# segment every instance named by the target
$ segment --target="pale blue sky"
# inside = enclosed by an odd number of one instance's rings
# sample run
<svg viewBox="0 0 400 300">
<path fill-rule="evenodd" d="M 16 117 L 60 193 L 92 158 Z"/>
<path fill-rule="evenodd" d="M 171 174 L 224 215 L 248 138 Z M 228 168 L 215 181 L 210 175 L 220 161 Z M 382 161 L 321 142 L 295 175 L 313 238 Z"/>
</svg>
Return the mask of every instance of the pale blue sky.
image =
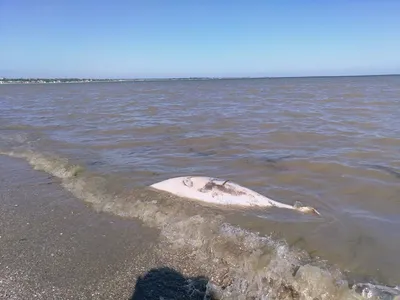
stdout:
<svg viewBox="0 0 400 300">
<path fill-rule="evenodd" d="M 322 0 L 318 1 L 304 0 L 265 0 L 261 1 L 209 0 L 198 1 L 184 0 L 103 1 L 85 0 L 0 0 L 0 77 L 110 77 L 115 78 L 154 77 L 221 76 L 295 76 L 400 73 L 400 0 Z"/>
</svg>

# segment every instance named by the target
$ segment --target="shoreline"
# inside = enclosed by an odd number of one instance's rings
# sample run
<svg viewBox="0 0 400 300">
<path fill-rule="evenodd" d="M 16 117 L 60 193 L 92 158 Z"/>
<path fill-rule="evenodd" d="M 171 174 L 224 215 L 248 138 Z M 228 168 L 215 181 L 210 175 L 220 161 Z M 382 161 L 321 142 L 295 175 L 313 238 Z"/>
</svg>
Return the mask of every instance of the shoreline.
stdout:
<svg viewBox="0 0 400 300">
<path fill-rule="evenodd" d="M 228 268 L 229 260 L 213 260 L 198 264 L 193 261 L 196 257 L 194 249 L 169 244 L 163 237 L 163 231 L 145 226 L 138 218 L 127 218 L 103 212 L 98 212 L 92 205 L 78 199 L 62 187 L 60 179 L 44 172 L 32 169 L 28 163 L 21 159 L 0 155 L 0 257 L 0 298 L 11 299 L 31 298 L 42 299 L 125 299 L 133 300 L 156 299 L 172 294 L 180 299 L 220 299 L 225 290 L 232 300 L 240 292 L 236 285 L 243 279 L 233 277 Z M 272 278 L 266 288 L 275 287 L 277 293 L 294 300 L 304 288 L 302 282 L 306 277 L 323 276 L 333 295 L 350 294 L 356 299 L 360 299 L 350 292 L 355 288 L 362 290 L 374 289 L 378 293 L 397 293 L 396 288 L 363 283 L 344 285 L 337 287 L 331 286 L 336 270 L 329 271 L 301 263 L 290 275 L 287 283 Z M 192 283 L 199 287 L 196 291 L 196 297 L 181 295 L 182 289 L 187 293 L 193 294 L 192 288 L 186 289 Z M 155 285 L 159 286 L 156 290 L 157 298 L 153 294 Z M 276 280 L 278 286 L 269 286 Z M 212 268 L 221 263 L 217 269 Z"/>
<path fill-rule="evenodd" d="M 146 227 L 137 220 L 126 219 L 101 212 L 97 212 L 62 188 L 58 179 L 39 171 L 33 170 L 25 161 L 0 155 L 0 256 L 0 299 L 141 299 L 135 286 L 138 278 L 150 270 L 160 275 L 157 280 L 166 280 L 165 275 L 172 276 L 173 280 L 186 280 L 180 272 L 165 267 L 181 269 L 190 271 L 190 265 L 185 267 L 182 258 L 178 258 L 173 254 L 160 251 L 158 230 Z M 140 281 L 143 286 L 149 288 L 145 278 Z M 146 289 L 141 288 L 141 292 L 146 294 Z"/>
<path fill-rule="evenodd" d="M 0 85 L 17 84 L 44 84 L 89 83 L 107 83 L 130 82 L 155 82 L 178 81 L 201 81 L 224 80 L 261 80 L 266 79 L 270 80 L 277 79 L 296 79 L 341 78 L 353 78 L 376 77 L 391 77 L 400 76 L 400 74 L 352 74 L 348 75 L 323 75 L 293 76 L 261 76 L 251 77 L 253 76 L 245 77 L 187 77 L 149 78 L 142 78 L 120 79 L 81 79 L 74 81 L 60 81 L 63 80 L 67 80 L 69 79 L 47 78 L 42 78 L 32 79 L 33 81 L 29 81 L 30 79 L 22 79 L 18 82 L 15 81 L 18 79 L 12 79 L 0 78 Z M 43 82 L 47 80 L 52 80 L 52 82 Z"/>
<path fill-rule="evenodd" d="M 97 83 L 110 83 L 127 82 L 134 81 L 132 80 L 108 80 L 110 81 L 104 80 L 91 80 L 85 81 L 81 80 L 83 81 L 76 81 L 56 82 L 1 82 L 0 80 L 0 85 L 26 85 L 43 84 L 47 85 L 48 84 L 70 84 Z"/>
</svg>

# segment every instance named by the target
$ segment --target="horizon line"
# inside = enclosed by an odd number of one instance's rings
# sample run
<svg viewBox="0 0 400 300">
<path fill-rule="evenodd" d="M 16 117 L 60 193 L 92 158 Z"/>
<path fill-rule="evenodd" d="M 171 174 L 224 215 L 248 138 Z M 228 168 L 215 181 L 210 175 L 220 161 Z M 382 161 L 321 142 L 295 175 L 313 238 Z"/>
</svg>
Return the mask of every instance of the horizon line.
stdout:
<svg viewBox="0 0 400 300">
<path fill-rule="evenodd" d="M 319 78 L 342 77 L 367 77 L 390 76 L 400 76 L 400 73 L 388 73 L 386 74 L 362 74 L 340 75 L 315 75 L 293 76 L 198 76 L 176 77 L 131 77 L 133 78 L 125 77 L 108 78 L 106 77 L 101 78 L 91 77 L 77 77 L 73 76 L 69 77 L 0 77 L 0 80 L 46 80 L 51 79 L 55 80 L 60 79 L 69 80 L 67 79 L 86 80 L 123 80 L 127 81 L 132 80 L 184 80 L 209 79 L 213 80 L 234 79 L 273 79 L 296 78 Z"/>
</svg>

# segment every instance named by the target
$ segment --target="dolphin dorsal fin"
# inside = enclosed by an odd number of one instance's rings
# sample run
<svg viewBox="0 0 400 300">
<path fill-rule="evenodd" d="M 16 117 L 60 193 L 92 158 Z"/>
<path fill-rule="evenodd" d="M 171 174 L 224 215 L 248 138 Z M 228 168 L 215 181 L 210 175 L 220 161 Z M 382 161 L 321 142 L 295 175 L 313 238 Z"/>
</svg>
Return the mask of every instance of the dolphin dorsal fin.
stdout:
<svg viewBox="0 0 400 300">
<path fill-rule="evenodd" d="M 294 205 L 293 206 L 293 207 L 298 208 L 304 207 L 304 205 L 299 201 L 295 201 Z"/>
</svg>

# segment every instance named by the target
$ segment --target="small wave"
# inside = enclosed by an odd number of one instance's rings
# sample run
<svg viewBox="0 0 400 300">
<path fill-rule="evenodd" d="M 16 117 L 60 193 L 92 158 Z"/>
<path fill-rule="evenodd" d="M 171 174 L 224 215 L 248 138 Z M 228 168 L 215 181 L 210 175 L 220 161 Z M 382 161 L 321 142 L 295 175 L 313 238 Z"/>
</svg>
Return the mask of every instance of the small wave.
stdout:
<svg viewBox="0 0 400 300">
<path fill-rule="evenodd" d="M 382 171 L 395 177 L 399 179 L 400 179 L 400 170 L 397 170 L 393 168 L 386 166 L 380 165 L 376 165 L 377 164 L 373 165 L 364 165 L 367 167 L 373 169 Z"/>
<path fill-rule="evenodd" d="M 31 130 L 32 128 L 32 126 L 28 125 L 17 124 L 13 125 L 10 125 L 1 127 L 2 130 Z"/>
<path fill-rule="evenodd" d="M 54 158 L 44 156 L 44 155 L 36 153 L 32 151 L 25 152 L 16 152 L 13 151 L 9 152 L 0 152 L 0 154 L 7 155 L 12 157 L 21 158 L 25 159 L 34 169 L 46 172 L 52 175 L 61 179 L 67 179 L 75 177 L 81 172 L 83 172 L 84 168 L 78 165 L 70 165 L 67 159 L 63 158 L 53 157 Z"/>
<path fill-rule="evenodd" d="M 24 133 L 20 133 L 14 134 L 15 133 L 10 134 L 4 133 L 2 131 L 1 139 L 0 141 L 7 144 L 21 144 L 25 143 L 28 139 L 28 135 Z"/>
<path fill-rule="evenodd" d="M 201 265 L 208 270 L 211 280 L 209 287 L 220 299 L 316 299 L 324 300 L 333 299 L 361 299 L 365 297 L 373 299 L 397 299 L 396 289 L 383 290 L 373 285 L 357 285 L 351 288 L 350 283 L 339 270 L 317 259 L 313 259 L 305 252 L 288 246 L 286 242 L 245 230 L 227 223 L 222 215 L 215 211 L 189 201 L 180 201 L 176 197 L 157 192 L 149 188 L 139 188 L 129 191 L 115 191 L 107 189 L 107 178 L 91 173 L 79 165 L 73 164 L 66 159 L 31 151 L 19 152 L 0 152 L 5 155 L 25 159 L 34 169 L 44 171 L 58 177 L 64 187 L 78 198 L 92 204 L 95 209 L 128 218 L 138 218 L 148 226 L 158 228 L 166 249 L 176 252 L 185 251 L 195 264 Z M 372 291 L 371 287 L 375 287 L 372 294 L 367 291 Z"/>
</svg>

